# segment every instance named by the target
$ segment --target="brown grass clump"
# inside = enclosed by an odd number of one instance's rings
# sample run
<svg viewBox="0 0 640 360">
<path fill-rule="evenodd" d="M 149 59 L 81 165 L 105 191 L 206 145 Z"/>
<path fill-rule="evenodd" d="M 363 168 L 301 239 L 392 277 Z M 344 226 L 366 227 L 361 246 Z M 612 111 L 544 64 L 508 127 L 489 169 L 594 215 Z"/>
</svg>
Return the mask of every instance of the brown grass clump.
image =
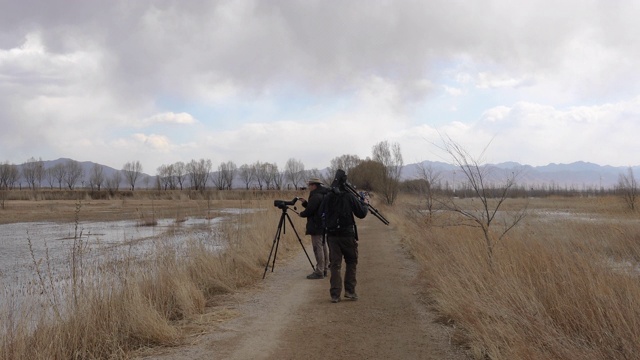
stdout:
<svg viewBox="0 0 640 360">
<path fill-rule="evenodd" d="M 180 248 L 160 242 L 146 257 L 138 258 L 123 253 L 111 258 L 90 259 L 80 252 L 74 258 L 77 264 L 68 264 L 68 268 L 78 270 L 78 282 L 42 271 L 37 275 L 44 279 L 33 282 L 28 292 L 34 295 L 25 302 L 16 294 L 8 294 L 0 312 L 0 359 L 108 359 L 128 358 L 132 351 L 160 345 L 167 346 L 179 344 L 191 331 L 203 331 L 203 326 L 184 326 L 185 322 L 201 323 L 217 296 L 257 282 L 261 277 L 276 228 L 280 210 L 272 208 L 272 200 L 217 200 L 206 204 L 207 200 L 196 200 L 199 208 L 208 210 L 228 206 L 230 201 L 237 207 L 244 209 L 263 209 L 238 215 L 220 225 L 213 239 L 201 240 L 195 239 Z M 279 250 L 282 255 L 279 259 L 286 258 L 290 250 L 297 249 L 291 241 L 283 241 Z M 219 251 L 218 244 L 225 244 L 225 251 Z M 303 228 L 302 222 L 295 227 Z"/>
<path fill-rule="evenodd" d="M 490 266 L 478 229 L 456 226 L 438 226 L 453 223 L 446 213 L 431 224 L 413 210 L 403 217 L 394 216 L 394 222 L 399 223 L 404 239 L 422 265 L 426 286 L 427 303 L 441 315 L 440 320 L 455 329 L 453 340 L 466 347 L 479 359 L 627 359 L 636 357 L 640 350 L 640 284 L 639 278 L 640 226 L 632 215 L 608 211 L 616 207 L 601 199 L 549 199 L 530 203 L 529 217 L 497 248 Z M 417 206 L 404 203 L 408 209 Z"/>
</svg>

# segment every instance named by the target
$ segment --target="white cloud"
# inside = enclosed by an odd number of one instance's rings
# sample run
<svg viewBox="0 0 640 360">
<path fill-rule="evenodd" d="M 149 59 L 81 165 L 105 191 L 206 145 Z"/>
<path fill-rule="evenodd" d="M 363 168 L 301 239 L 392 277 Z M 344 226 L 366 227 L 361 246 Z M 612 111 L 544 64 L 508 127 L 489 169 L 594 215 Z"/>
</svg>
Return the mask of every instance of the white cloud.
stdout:
<svg viewBox="0 0 640 360">
<path fill-rule="evenodd" d="M 478 73 L 477 79 L 476 86 L 481 89 L 494 88 L 506 87 L 510 88 L 514 88 L 525 84 L 530 81 L 525 77 L 519 78 L 515 78 L 508 75 L 503 75 L 493 74 L 485 72 Z"/>
<path fill-rule="evenodd" d="M 445 92 L 449 95 L 454 96 L 460 96 L 464 94 L 464 90 L 460 88 L 453 87 L 447 86 L 445 84 L 444 88 Z"/>
<path fill-rule="evenodd" d="M 187 125 L 191 125 L 197 122 L 190 114 L 183 112 L 179 113 L 167 112 L 159 113 L 141 120 L 137 125 L 143 126 L 147 126 L 155 124 L 168 124 Z"/>
<path fill-rule="evenodd" d="M 148 135 L 140 133 L 132 134 L 132 139 L 136 141 L 140 145 L 151 148 L 151 150 L 161 152 L 167 152 L 171 150 L 172 146 L 169 139 L 165 136 L 161 135 L 153 134 Z"/>
</svg>

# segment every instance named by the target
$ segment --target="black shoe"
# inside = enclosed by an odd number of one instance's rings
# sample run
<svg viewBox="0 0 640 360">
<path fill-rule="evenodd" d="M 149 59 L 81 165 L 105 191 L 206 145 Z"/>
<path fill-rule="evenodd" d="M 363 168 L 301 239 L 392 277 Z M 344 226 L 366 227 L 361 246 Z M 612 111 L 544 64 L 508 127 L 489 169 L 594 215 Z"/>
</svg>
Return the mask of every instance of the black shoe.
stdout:
<svg viewBox="0 0 640 360">
<path fill-rule="evenodd" d="M 353 301 L 358 300 L 358 296 L 355 292 L 351 293 L 349 293 L 345 292 L 344 297 Z"/>
<path fill-rule="evenodd" d="M 331 300 L 332 303 L 336 303 L 340 302 L 340 297 L 332 297 Z"/>
<path fill-rule="evenodd" d="M 322 275 L 318 274 L 314 272 L 314 273 L 311 274 L 307 276 L 307 279 L 322 279 L 325 277 Z"/>
</svg>

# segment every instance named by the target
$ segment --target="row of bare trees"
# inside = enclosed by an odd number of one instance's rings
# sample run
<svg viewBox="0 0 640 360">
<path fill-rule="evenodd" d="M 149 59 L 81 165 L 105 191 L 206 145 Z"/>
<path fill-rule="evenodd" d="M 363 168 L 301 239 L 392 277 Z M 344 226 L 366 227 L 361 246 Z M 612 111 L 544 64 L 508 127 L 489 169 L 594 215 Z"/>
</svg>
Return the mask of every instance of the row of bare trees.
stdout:
<svg viewBox="0 0 640 360">
<path fill-rule="evenodd" d="M 164 164 L 157 168 L 157 188 L 165 190 L 182 189 L 186 183 L 190 183 L 192 189 L 203 190 L 210 181 L 218 190 L 231 189 L 234 180 L 240 181 L 245 189 L 255 187 L 261 190 L 268 189 L 299 189 L 306 185 L 306 180 L 311 177 L 322 178 L 326 185 L 331 184 L 333 175 L 337 169 L 343 169 L 349 176 L 350 181 L 358 187 L 364 190 L 371 190 L 380 191 L 384 200 L 391 205 L 396 199 L 399 190 L 401 170 L 404 165 L 399 144 L 384 141 L 375 145 L 372 150 L 372 158 L 361 159 L 356 155 L 347 154 L 332 159 L 328 168 L 328 173 L 324 174 L 317 169 L 306 170 L 302 161 L 294 158 L 288 159 L 282 170 L 274 163 L 257 161 L 250 164 L 243 164 L 238 167 L 234 162 L 230 161 L 221 163 L 216 172 L 212 171 L 212 164 L 210 160 L 192 160 L 188 163 L 178 162 L 171 164 Z"/>
<path fill-rule="evenodd" d="M 188 163 L 178 162 L 171 164 L 163 164 L 157 169 L 158 179 L 157 187 L 164 190 L 175 189 L 183 189 L 185 183 L 189 182 L 192 189 L 203 190 L 210 181 L 218 190 L 231 189 L 235 179 L 240 180 L 246 189 L 256 185 L 259 189 L 283 189 L 286 184 L 298 189 L 304 185 L 307 178 L 320 172 L 316 170 L 305 170 L 304 165 L 301 160 L 291 158 L 285 163 L 285 168 L 282 172 L 275 163 L 257 161 L 251 164 L 244 164 L 239 167 L 232 161 L 223 162 L 218 166 L 217 171 L 213 172 L 212 161 L 207 159 L 192 160 Z"/>
<path fill-rule="evenodd" d="M 316 169 L 306 170 L 302 160 L 289 158 L 281 170 L 276 163 L 257 161 L 251 164 L 244 164 L 239 167 L 231 161 L 221 163 L 215 172 L 211 160 L 206 159 L 192 160 L 188 163 L 178 162 L 158 167 L 155 187 L 159 189 L 169 190 L 189 188 L 196 190 L 204 190 L 210 182 L 218 190 L 231 189 L 235 180 L 240 180 L 246 189 L 254 186 L 260 189 L 298 189 L 306 185 L 306 180 L 311 177 L 323 177 L 323 173 Z M 8 163 L 0 165 L 0 187 L 11 190 L 22 178 L 30 189 L 38 189 L 45 180 L 51 188 L 63 188 L 74 189 L 80 181 L 83 187 L 87 185 L 93 190 L 118 190 L 123 181 L 127 184 L 129 189 L 134 191 L 143 174 L 143 166 L 138 160 L 124 163 L 122 170 L 113 172 L 108 177 L 102 165 L 94 164 L 87 175 L 81 163 L 73 160 L 68 160 L 46 169 L 41 159 L 31 158 L 19 167 Z M 372 147 L 372 158 L 361 159 L 356 155 L 342 155 L 331 160 L 329 171 L 324 180 L 326 184 L 331 184 L 333 175 L 337 169 L 342 169 L 349 174 L 350 181 L 362 189 L 380 191 L 387 203 L 392 204 L 398 193 L 400 181 L 400 173 L 403 163 L 399 144 L 383 141 Z M 86 175 L 89 183 L 85 183 Z"/>
<path fill-rule="evenodd" d="M 10 164 L 6 162 L 0 165 L 0 188 L 7 189 L 11 189 L 15 188 L 17 183 L 21 187 L 20 179 L 24 179 L 29 189 L 36 189 L 42 187 L 43 181 L 47 182 L 52 189 L 55 185 L 62 190 L 63 184 L 65 188 L 73 189 L 79 180 L 85 175 L 81 165 L 77 161 L 69 160 L 64 163 L 59 163 L 50 168 L 45 169 L 42 159 L 29 158 L 20 168 L 16 165 Z"/>
<path fill-rule="evenodd" d="M 0 189 L 6 189 L 11 190 L 17 187 L 22 188 L 21 180 L 27 183 L 28 188 L 34 190 L 42 187 L 45 182 L 52 189 L 56 188 L 73 190 L 80 183 L 84 186 L 85 171 L 81 163 L 70 159 L 45 169 L 44 162 L 40 159 L 31 158 L 20 166 L 6 162 L 0 165 Z M 104 166 L 94 163 L 89 171 L 88 186 L 93 190 L 100 190 L 105 187 L 110 190 L 118 190 L 123 180 L 123 174 L 132 191 L 142 172 L 142 167 L 139 161 L 127 162 L 121 171 L 116 171 L 107 177 L 104 172 Z"/>
</svg>

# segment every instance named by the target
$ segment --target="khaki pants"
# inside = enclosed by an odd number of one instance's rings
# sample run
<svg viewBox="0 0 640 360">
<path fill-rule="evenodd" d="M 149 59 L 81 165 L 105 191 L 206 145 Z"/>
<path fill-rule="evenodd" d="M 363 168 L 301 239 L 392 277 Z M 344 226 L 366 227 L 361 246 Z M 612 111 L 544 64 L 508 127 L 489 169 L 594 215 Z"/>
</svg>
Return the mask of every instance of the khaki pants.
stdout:
<svg viewBox="0 0 640 360">
<path fill-rule="evenodd" d="M 312 245 L 316 261 L 315 273 L 319 275 L 324 275 L 324 271 L 328 271 L 329 265 L 329 257 L 327 244 L 323 242 L 323 235 L 311 235 Z"/>
<path fill-rule="evenodd" d="M 341 296 L 342 290 L 342 283 L 341 268 L 343 257 L 346 264 L 344 280 L 344 290 L 348 293 L 355 293 L 355 288 L 357 283 L 356 278 L 356 274 L 358 258 L 358 245 L 353 235 L 341 236 L 335 236 L 329 235 L 328 240 L 330 255 L 330 266 L 331 270 L 330 287 L 330 294 L 332 298 Z"/>
</svg>

